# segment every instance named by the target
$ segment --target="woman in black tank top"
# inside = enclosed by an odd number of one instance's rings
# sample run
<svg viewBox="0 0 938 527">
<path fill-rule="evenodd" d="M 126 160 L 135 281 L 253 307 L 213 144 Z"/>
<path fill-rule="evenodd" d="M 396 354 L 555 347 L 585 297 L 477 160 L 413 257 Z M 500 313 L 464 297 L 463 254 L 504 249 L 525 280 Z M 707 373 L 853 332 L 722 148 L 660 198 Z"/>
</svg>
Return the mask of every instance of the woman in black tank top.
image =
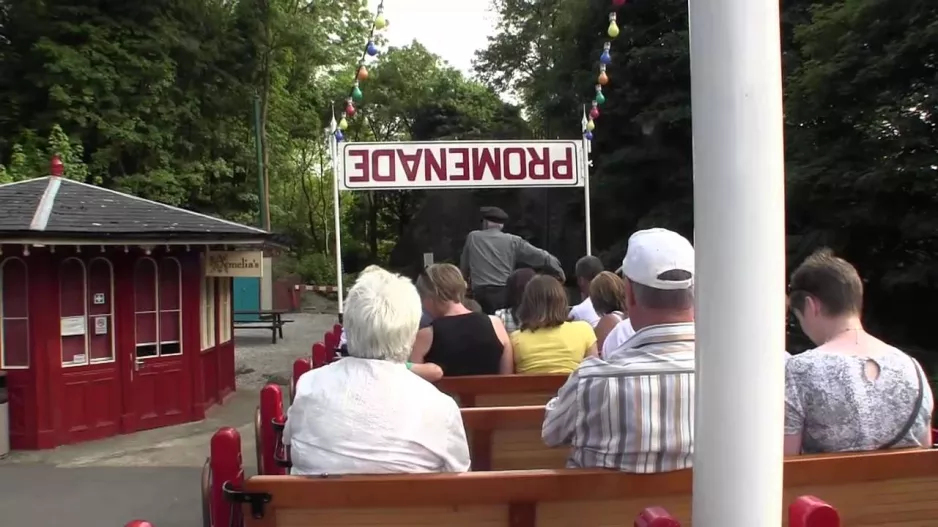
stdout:
<svg viewBox="0 0 938 527">
<path fill-rule="evenodd" d="M 510 341 L 501 321 L 482 313 L 475 313 L 461 304 L 466 291 L 466 284 L 458 268 L 450 264 L 434 264 L 426 269 L 417 280 L 417 288 L 421 295 L 425 310 L 434 318 L 430 327 L 419 331 L 410 361 L 417 363 L 431 362 L 440 366 L 446 376 L 483 375 L 513 372 L 513 359 Z"/>
</svg>

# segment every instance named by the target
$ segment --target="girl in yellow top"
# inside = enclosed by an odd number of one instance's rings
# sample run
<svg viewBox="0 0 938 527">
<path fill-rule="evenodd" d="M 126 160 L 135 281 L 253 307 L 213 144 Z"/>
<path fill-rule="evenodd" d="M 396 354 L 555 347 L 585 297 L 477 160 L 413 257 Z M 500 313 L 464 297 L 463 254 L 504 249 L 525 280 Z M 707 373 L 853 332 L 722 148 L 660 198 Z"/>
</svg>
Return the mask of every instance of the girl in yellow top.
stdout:
<svg viewBox="0 0 938 527">
<path fill-rule="evenodd" d="M 562 285 L 553 277 L 541 275 L 532 279 L 525 288 L 518 314 L 521 329 L 510 334 L 514 357 L 516 374 L 567 374 L 576 369 L 584 357 L 597 354 L 596 335 L 589 323 L 580 321 L 568 321 L 567 297 Z"/>
</svg>

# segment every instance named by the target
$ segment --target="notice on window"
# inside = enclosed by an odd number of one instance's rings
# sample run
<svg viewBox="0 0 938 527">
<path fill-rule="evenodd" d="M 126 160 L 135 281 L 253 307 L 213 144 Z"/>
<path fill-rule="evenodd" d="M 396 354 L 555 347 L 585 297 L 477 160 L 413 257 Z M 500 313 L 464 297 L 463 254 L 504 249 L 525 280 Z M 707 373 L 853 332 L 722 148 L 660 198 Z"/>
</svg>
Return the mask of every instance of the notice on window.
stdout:
<svg viewBox="0 0 938 527">
<path fill-rule="evenodd" d="M 62 317 L 60 324 L 60 333 L 62 337 L 69 336 L 85 335 L 86 331 L 86 320 L 84 316 L 74 316 L 70 317 Z"/>
<path fill-rule="evenodd" d="M 93 296 L 93 304 L 96 305 L 102 305 L 106 303 L 106 298 L 104 293 L 95 293 Z"/>
<path fill-rule="evenodd" d="M 108 332 L 108 318 L 104 316 L 99 316 L 94 318 L 94 335 L 106 335 Z"/>
</svg>

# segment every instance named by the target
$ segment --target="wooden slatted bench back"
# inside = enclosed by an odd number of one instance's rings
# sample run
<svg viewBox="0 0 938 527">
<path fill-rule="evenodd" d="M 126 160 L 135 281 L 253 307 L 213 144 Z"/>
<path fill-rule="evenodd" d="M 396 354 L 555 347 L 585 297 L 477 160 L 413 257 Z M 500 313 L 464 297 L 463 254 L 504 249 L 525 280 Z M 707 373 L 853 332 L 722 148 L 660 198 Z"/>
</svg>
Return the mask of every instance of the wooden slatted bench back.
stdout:
<svg viewBox="0 0 938 527">
<path fill-rule="evenodd" d="M 374 527 L 450 526 L 455 527 L 582 527 L 623 526 L 639 510 L 650 505 L 661 505 L 681 521 L 682 527 L 690 526 L 692 475 L 690 470 L 661 474 L 639 475 L 600 470 L 534 470 L 456 474 L 315 477 L 255 476 L 244 483 L 245 492 L 269 495 L 262 514 L 252 517 L 249 506 L 244 505 L 245 527 Z M 795 457 L 785 460 L 785 504 L 804 494 L 814 494 L 840 511 L 844 526 L 885 527 L 923 527 L 936 525 L 938 509 L 938 450 L 904 450 L 863 454 Z"/>
<path fill-rule="evenodd" d="M 488 375 L 484 376 L 451 377 L 442 379 L 435 384 L 439 390 L 454 397 L 461 407 L 484 407 L 544 405 L 554 396 L 567 379 L 568 375 Z"/>
<path fill-rule="evenodd" d="M 541 430 L 544 417 L 545 406 L 536 406 L 481 408 L 462 408 L 461 412 L 469 443 L 473 471 L 549 469 L 564 469 L 569 452 L 569 448 L 551 448 L 546 446 L 541 438 Z"/>
</svg>

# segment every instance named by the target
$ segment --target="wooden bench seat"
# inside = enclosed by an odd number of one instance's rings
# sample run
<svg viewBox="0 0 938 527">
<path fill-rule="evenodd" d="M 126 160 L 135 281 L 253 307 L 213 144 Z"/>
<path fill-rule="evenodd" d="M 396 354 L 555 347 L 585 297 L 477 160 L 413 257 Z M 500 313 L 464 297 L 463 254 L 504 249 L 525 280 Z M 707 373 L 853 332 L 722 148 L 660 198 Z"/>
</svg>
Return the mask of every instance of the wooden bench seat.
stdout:
<svg viewBox="0 0 938 527">
<path fill-rule="evenodd" d="M 435 384 L 439 390 L 454 397 L 461 407 L 487 407 L 510 406 L 543 405 L 556 395 L 559 389 L 566 381 L 568 375 L 497 375 L 454 377 L 443 378 Z"/>
<path fill-rule="evenodd" d="M 538 406 L 482 408 L 462 408 L 461 413 L 468 440 L 473 471 L 564 468 L 569 452 L 568 448 L 549 448 L 541 440 L 541 431 L 544 415 L 544 405 Z M 268 475 L 286 473 L 286 464 L 282 462 L 283 455 L 280 434 L 273 423 L 286 422 L 282 404 L 282 391 L 278 385 L 268 385 L 261 392 L 261 403 L 255 415 L 255 436 L 258 473 Z"/>
<path fill-rule="evenodd" d="M 639 510 L 654 504 L 665 508 L 686 527 L 690 526 L 692 475 L 690 470 L 661 474 L 639 475 L 599 470 L 535 470 L 452 474 L 320 477 L 258 476 L 234 483 L 237 499 L 257 502 L 252 513 L 250 504 L 243 504 L 244 527 L 361 527 L 381 525 L 385 527 L 424 526 L 584 527 L 621 526 Z M 785 460 L 785 504 L 805 494 L 815 495 L 837 509 L 844 526 L 885 527 L 927 527 L 937 525 L 938 506 L 938 450 L 897 450 L 883 452 L 793 457 Z M 783 525 L 789 525 L 786 511 Z"/>
</svg>

